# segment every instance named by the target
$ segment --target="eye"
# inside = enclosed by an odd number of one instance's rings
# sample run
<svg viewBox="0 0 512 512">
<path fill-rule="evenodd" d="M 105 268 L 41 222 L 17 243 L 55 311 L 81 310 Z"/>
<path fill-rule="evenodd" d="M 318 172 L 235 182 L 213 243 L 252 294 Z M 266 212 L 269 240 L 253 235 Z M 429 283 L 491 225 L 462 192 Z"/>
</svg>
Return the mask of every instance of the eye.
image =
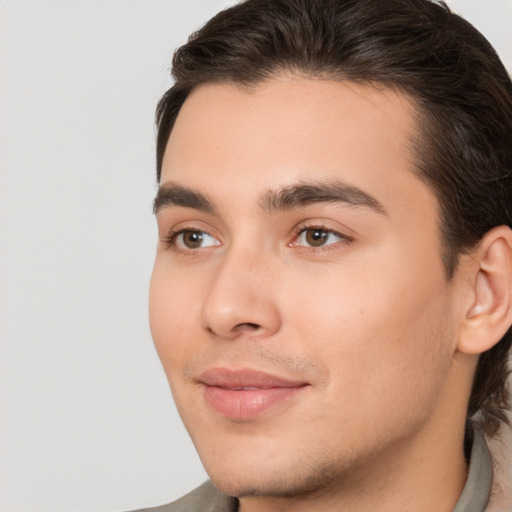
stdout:
<svg viewBox="0 0 512 512">
<path fill-rule="evenodd" d="M 298 246 L 321 247 L 331 245 L 342 240 L 346 240 L 348 238 L 334 231 L 318 227 L 312 227 L 310 228 L 301 229 L 294 244 L 292 244 Z"/>
<path fill-rule="evenodd" d="M 201 249 L 202 248 L 221 245 L 218 240 L 204 231 L 198 230 L 183 229 L 169 236 L 167 241 L 170 246 L 175 246 L 180 249 L 189 250 Z"/>
</svg>

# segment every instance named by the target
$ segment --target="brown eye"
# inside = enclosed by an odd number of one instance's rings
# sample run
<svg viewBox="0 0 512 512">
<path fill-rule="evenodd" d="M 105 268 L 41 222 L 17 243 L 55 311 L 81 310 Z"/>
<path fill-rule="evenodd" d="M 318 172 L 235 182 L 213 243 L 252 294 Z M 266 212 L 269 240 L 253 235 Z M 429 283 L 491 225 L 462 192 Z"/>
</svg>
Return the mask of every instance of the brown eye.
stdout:
<svg viewBox="0 0 512 512">
<path fill-rule="evenodd" d="M 311 228 L 306 228 L 300 231 L 295 245 L 300 246 L 305 246 L 318 248 L 321 247 L 334 244 L 342 240 L 348 240 L 348 237 L 346 237 L 341 234 L 334 231 L 318 227 Z"/>
<path fill-rule="evenodd" d="M 184 246 L 190 249 L 195 249 L 200 248 L 203 240 L 203 233 L 200 231 L 185 231 L 181 234 L 182 242 Z"/>
<path fill-rule="evenodd" d="M 215 238 L 206 232 L 199 230 L 183 230 L 172 236 L 173 242 L 177 248 L 181 248 L 183 250 L 194 250 L 212 246 L 220 245 L 220 242 Z"/>
<path fill-rule="evenodd" d="M 321 229 L 309 229 L 305 231 L 305 240 L 308 245 L 315 247 L 321 246 L 325 244 L 329 236 L 329 232 L 325 230 Z"/>
</svg>

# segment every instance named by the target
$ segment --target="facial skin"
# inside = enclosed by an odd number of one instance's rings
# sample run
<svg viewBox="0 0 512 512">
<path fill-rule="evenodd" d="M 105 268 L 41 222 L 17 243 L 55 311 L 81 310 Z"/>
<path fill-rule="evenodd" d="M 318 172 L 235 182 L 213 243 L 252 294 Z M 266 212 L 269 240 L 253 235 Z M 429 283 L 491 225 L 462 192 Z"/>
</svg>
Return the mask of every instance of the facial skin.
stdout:
<svg viewBox="0 0 512 512">
<path fill-rule="evenodd" d="M 415 175 L 409 141 L 417 130 L 408 98 L 390 90 L 288 76 L 271 80 L 250 91 L 223 84 L 202 86 L 193 91 L 183 106 L 166 148 L 157 214 L 159 241 L 150 294 L 150 319 L 154 340 L 180 413 L 211 479 L 224 492 L 241 498 L 240 510 L 339 510 L 342 502 L 348 510 L 410 510 L 412 496 L 426 507 L 417 510 L 453 510 L 467 476 L 462 453 L 463 424 L 474 362 L 456 351 L 460 320 L 470 300 L 459 273 L 448 282 L 441 259 L 437 201 L 429 188 Z M 258 388 L 274 387 L 273 393 Z"/>
</svg>

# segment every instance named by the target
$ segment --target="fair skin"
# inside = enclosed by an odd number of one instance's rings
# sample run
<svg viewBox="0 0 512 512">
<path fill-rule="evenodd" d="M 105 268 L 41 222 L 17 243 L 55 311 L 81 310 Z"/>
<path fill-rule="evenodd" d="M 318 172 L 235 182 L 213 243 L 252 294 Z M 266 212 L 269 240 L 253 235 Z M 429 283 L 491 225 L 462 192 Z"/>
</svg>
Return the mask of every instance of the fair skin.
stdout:
<svg viewBox="0 0 512 512">
<path fill-rule="evenodd" d="M 194 90 L 183 105 L 166 148 L 157 212 L 159 243 L 149 296 L 152 335 L 180 413 L 213 482 L 225 493 L 240 498 L 240 511 L 452 511 L 464 486 L 467 470 L 462 449 L 466 406 L 478 354 L 498 341 L 510 320 L 510 252 L 511 238 L 507 228 L 496 228 L 472 254 L 463 257 L 454 277 L 448 281 L 441 258 L 437 198 L 414 173 L 409 142 L 417 129 L 411 104 L 404 95 L 382 88 L 289 76 L 272 79 L 249 91 L 228 84 L 205 85 Z"/>
</svg>

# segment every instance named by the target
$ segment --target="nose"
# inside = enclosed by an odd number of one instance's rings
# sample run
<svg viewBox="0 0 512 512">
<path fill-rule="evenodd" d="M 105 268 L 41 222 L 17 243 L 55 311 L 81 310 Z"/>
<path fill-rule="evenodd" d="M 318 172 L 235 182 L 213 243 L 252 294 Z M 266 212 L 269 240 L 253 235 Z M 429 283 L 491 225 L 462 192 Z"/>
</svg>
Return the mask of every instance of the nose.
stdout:
<svg viewBox="0 0 512 512">
<path fill-rule="evenodd" d="M 274 290 L 276 290 L 276 274 L 272 272 L 268 260 L 255 250 L 239 250 L 232 248 L 224 257 L 216 268 L 211 280 L 201 311 L 203 327 L 215 337 L 225 339 L 234 339 L 243 335 L 261 338 L 272 336 L 280 329 L 281 318 Z"/>
</svg>

